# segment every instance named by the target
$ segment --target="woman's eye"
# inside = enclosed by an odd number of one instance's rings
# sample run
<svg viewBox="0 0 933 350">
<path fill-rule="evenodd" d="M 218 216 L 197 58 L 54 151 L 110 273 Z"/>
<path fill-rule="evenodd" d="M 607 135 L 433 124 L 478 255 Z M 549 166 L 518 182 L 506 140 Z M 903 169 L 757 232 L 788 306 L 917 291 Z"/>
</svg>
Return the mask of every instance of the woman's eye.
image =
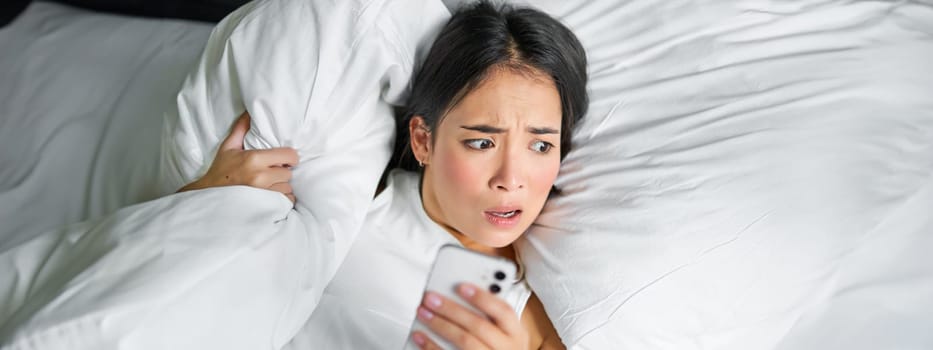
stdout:
<svg viewBox="0 0 933 350">
<path fill-rule="evenodd" d="M 493 147 L 494 145 L 492 141 L 488 139 L 475 139 L 471 140 L 468 140 L 464 142 L 468 147 L 479 150 L 486 149 Z"/>
<path fill-rule="evenodd" d="M 541 153 L 547 153 L 553 146 L 553 145 L 547 142 L 543 141 L 537 141 L 533 143 L 531 148 L 535 151 Z"/>
</svg>

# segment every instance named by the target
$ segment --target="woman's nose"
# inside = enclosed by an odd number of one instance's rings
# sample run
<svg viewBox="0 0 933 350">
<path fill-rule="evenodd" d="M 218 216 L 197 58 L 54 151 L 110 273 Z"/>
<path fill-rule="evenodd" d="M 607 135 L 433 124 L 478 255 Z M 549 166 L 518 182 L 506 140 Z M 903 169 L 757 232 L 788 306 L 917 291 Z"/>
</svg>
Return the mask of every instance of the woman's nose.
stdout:
<svg viewBox="0 0 933 350">
<path fill-rule="evenodd" d="M 501 163 L 491 180 L 491 185 L 494 189 L 507 192 L 522 189 L 525 187 L 524 179 L 521 162 L 517 160 L 506 158 Z"/>
</svg>

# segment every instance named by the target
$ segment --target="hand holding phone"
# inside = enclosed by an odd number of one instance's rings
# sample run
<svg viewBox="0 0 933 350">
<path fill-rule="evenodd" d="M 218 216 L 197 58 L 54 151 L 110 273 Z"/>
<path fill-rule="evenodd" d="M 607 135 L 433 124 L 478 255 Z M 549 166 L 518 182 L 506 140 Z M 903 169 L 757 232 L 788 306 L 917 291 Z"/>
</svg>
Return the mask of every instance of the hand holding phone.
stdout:
<svg viewBox="0 0 933 350">
<path fill-rule="evenodd" d="M 505 259 L 486 255 L 455 246 L 443 246 L 439 252 L 429 277 L 425 293 L 405 349 L 507 348 L 527 348 L 528 335 L 512 307 L 499 296 L 509 292 L 515 280 L 515 264 Z"/>
</svg>

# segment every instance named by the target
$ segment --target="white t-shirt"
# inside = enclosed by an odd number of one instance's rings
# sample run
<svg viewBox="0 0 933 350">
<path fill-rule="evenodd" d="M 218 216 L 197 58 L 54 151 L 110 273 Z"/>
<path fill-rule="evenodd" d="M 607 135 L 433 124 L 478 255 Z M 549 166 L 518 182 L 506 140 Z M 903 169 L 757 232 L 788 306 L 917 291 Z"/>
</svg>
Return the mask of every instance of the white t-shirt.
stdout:
<svg viewBox="0 0 933 350">
<path fill-rule="evenodd" d="M 326 288 L 318 305 L 305 325 L 285 348 L 290 349 L 402 349 L 409 335 L 430 269 L 439 248 L 446 244 L 461 245 L 456 239 L 430 219 L 423 209 L 419 189 L 419 174 L 395 169 L 390 173 L 386 188 L 374 200 L 357 238 L 335 276 Z M 527 285 L 521 280 L 504 298 L 520 316 L 530 295 Z"/>
</svg>

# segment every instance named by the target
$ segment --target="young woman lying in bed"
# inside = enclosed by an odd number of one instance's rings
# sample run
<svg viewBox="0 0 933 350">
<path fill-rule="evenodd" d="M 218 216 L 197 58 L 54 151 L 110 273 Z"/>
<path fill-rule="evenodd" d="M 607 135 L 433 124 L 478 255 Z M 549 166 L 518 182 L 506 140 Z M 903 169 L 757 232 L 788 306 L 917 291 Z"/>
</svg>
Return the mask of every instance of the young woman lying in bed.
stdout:
<svg viewBox="0 0 933 350">
<path fill-rule="evenodd" d="M 353 279 L 372 280 L 379 276 L 406 273 L 394 270 L 388 260 L 405 258 L 385 251 L 406 250 L 398 247 L 418 240 L 417 233 L 385 232 L 397 226 L 413 232 L 425 226 L 422 235 L 451 238 L 470 249 L 519 261 L 511 245 L 534 223 L 550 194 L 562 160 L 571 148 L 570 133 L 587 109 L 585 52 L 573 33 L 553 18 L 533 9 L 498 7 L 482 1 L 456 12 L 434 43 L 421 68 L 415 76 L 407 112 L 400 122 L 393 163 L 399 168 L 386 173 L 362 231 L 383 231 L 360 236 L 331 284 L 354 284 Z M 503 349 L 563 347 L 539 300 L 520 282 L 524 305 L 511 305 L 477 286 L 463 285 L 457 291 L 492 319 L 482 319 L 463 307 L 429 291 L 417 307 L 417 317 L 437 333 L 461 348 L 488 348 Z M 297 154 L 290 148 L 244 151 L 241 143 L 250 123 L 246 112 L 236 122 L 205 176 L 181 189 L 188 190 L 227 185 L 249 185 L 281 192 L 295 202 L 289 183 L 291 167 L 297 165 Z M 410 335 L 423 348 L 437 347 L 424 333 Z M 379 262 L 353 272 L 354 260 Z M 368 293 L 388 293 L 393 287 L 387 282 Z M 371 237 L 392 238 L 376 245 L 365 242 Z M 400 303 L 391 296 L 378 295 L 386 303 Z M 333 327 L 343 321 L 331 319 L 322 321 Z M 424 276 L 424 266 L 409 273 Z M 317 308 L 327 308 L 327 301 L 323 299 Z M 375 333 L 359 331 L 360 337 Z"/>
</svg>

